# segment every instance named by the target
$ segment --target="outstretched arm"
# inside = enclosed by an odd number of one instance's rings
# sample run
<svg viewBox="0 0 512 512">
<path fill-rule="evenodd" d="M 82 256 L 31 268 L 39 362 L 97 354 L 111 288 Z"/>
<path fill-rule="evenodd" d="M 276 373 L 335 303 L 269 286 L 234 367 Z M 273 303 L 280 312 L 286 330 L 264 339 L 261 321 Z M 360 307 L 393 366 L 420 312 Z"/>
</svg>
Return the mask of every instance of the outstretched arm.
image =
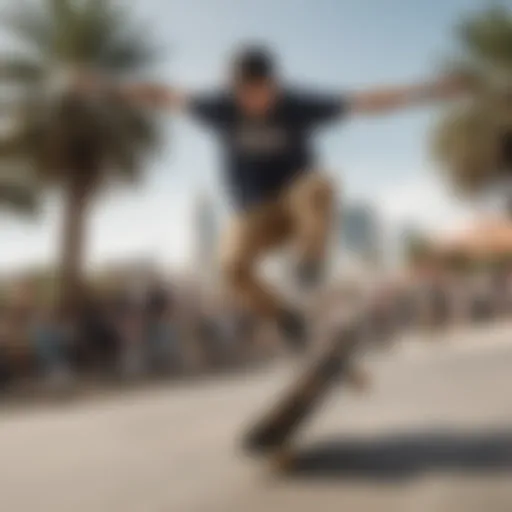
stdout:
<svg viewBox="0 0 512 512">
<path fill-rule="evenodd" d="M 116 84 L 98 75 L 80 74 L 74 78 L 74 89 L 84 94 L 91 96 L 97 95 L 101 96 L 106 94 L 121 98 L 133 104 L 143 107 L 162 109 L 179 110 L 185 108 L 188 103 L 188 95 L 185 93 L 174 88 L 152 83 Z"/>
<path fill-rule="evenodd" d="M 190 101 L 188 95 L 184 92 L 171 87 L 167 87 L 155 84 L 145 83 L 143 84 L 136 84 L 120 86 L 117 89 L 117 94 L 132 103 L 145 107 L 160 109 L 179 110 L 185 109 Z"/>
<path fill-rule="evenodd" d="M 410 86 L 392 87 L 365 91 L 353 94 L 349 97 L 348 106 L 349 111 L 354 114 L 382 114 L 399 109 L 427 103 L 451 99 L 466 91 L 466 87 L 464 81 L 459 77 L 450 77 L 433 82 L 418 84 Z"/>
<path fill-rule="evenodd" d="M 102 97 L 109 96 L 115 99 L 120 99 L 130 104 L 144 108 L 156 109 L 160 110 L 185 111 L 206 124 L 217 126 L 224 123 L 226 117 L 230 117 L 231 110 L 226 99 L 222 94 L 214 93 L 208 96 L 187 93 L 174 88 L 151 83 L 116 84 L 95 75 L 77 76 L 74 85 L 76 91 L 90 97 L 95 96 Z"/>
</svg>

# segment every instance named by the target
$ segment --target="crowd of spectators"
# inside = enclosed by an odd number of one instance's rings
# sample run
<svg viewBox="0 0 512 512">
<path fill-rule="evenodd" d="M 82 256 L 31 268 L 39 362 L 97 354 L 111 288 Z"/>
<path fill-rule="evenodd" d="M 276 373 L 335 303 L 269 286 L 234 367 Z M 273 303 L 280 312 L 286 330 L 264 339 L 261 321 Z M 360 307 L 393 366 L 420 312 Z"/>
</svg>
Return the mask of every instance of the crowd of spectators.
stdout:
<svg viewBox="0 0 512 512">
<path fill-rule="evenodd" d="M 437 328 L 456 326 L 468 326 L 479 323 L 505 320 L 512 317 L 512 272 L 485 272 L 466 275 L 443 273 L 410 279 L 383 287 L 373 306 L 373 320 L 383 334 L 387 330 L 394 332 L 397 326 L 402 329 Z"/>
<path fill-rule="evenodd" d="M 51 307 L 33 301 L 28 290 L 19 298 L 0 308 L 0 389 L 6 389 L 22 381 L 37 381 L 52 387 L 67 387 L 84 376 L 122 380 L 153 376 L 175 376 L 198 371 L 203 372 L 240 363 L 247 354 L 251 336 L 251 324 L 243 313 L 222 302 L 222 308 L 204 307 L 205 302 L 174 291 L 173 287 L 162 281 L 154 280 L 136 294 L 128 290 L 104 296 L 95 296 L 84 301 L 79 314 L 67 321 Z"/>
<path fill-rule="evenodd" d="M 136 293 L 126 290 L 85 301 L 80 313 L 72 320 L 64 320 L 49 306 L 37 303 L 28 292 L 0 309 L 0 390 L 7 390 L 18 383 L 26 381 L 37 382 L 41 387 L 66 388 L 86 376 L 124 381 L 154 376 L 171 377 L 202 373 L 212 370 L 238 367 L 256 358 L 260 353 L 262 326 L 232 305 L 219 299 L 207 301 L 197 292 L 191 295 L 160 280 L 154 280 Z M 372 292 L 371 308 L 367 310 L 367 321 L 383 340 L 393 336 L 397 329 L 418 328 L 489 321 L 512 316 L 512 274 L 486 274 L 462 278 L 448 277 L 411 280 L 407 284 L 394 282 Z M 324 313 L 328 310 L 335 316 L 341 316 L 351 298 L 333 294 L 328 308 L 321 308 Z M 321 322 L 329 322 L 322 310 L 317 318 Z"/>
</svg>

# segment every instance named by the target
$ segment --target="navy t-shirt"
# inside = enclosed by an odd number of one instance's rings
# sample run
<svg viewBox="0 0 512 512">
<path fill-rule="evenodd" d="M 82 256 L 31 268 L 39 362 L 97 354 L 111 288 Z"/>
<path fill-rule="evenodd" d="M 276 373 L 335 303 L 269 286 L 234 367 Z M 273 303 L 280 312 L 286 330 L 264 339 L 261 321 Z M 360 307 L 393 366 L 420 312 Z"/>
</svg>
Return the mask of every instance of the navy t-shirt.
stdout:
<svg viewBox="0 0 512 512">
<path fill-rule="evenodd" d="M 262 118 L 253 118 L 245 116 L 237 106 L 234 97 L 226 92 L 193 98 L 190 107 L 192 114 L 215 130 L 222 143 L 226 174 L 226 180 L 237 206 L 243 209 L 273 197 L 297 175 L 312 169 L 315 165 L 315 158 L 311 138 L 315 129 L 332 120 L 341 118 L 345 111 L 347 102 L 339 95 L 327 95 L 298 92 L 288 90 L 281 93 L 278 100 L 269 113 Z"/>
</svg>

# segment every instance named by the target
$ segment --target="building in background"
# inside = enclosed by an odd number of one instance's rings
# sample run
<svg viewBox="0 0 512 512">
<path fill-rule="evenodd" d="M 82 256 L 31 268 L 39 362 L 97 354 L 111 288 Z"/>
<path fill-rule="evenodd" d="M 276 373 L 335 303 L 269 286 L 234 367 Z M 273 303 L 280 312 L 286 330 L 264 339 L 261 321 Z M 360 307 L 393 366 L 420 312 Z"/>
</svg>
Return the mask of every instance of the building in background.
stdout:
<svg viewBox="0 0 512 512">
<path fill-rule="evenodd" d="M 193 220 L 192 224 L 194 245 L 192 263 L 195 273 L 200 280 L 208 285 L 216 281 L 218 273 L 217 264 L 217 240 L 219 232 L 219 211 L 211 196 L 202 191 L 197 197 L 193 206 Z"/>
<path fill-rule="evenodd" d="M 369 203 L 355 203 L 347 205 L 340 213 L 341 217 L 339 221 L 340 232 L 339 241 L 341 250 L 352 254 L 363 260 L 368 264 L 377 265 L 381 263 L 382 255 L 382 240 L 381 236 L 382 228 L 380 219 L 375 209 Z"/>
<path fill-rule="evenodd" d="M 384 252 L 381 220 L 376 210 L 371 204 L 359 202 L 346 205 L 338 211 L 336 220 L 335 235 L 332 241 L 331 259 L 332 263 L 332 272 L 335 277 L 350 278 L 362 275 L 368 276 L 381 271 L 384 260 Z"/>
<path fill-rule="evenodd" d="M 331 254 L 331 274 L 335 277 L 351 277 L 358 273 L 368 275 L 382 271 L 384 256 L 381 220 L 376 210 L 370 204 L 359 202 L 347 205 L 338 213 L 336 225 L 333 231 Z M 217 255 L 218 240 L 223 214 L 221 207 L 214 202 L 209 194 L 202 192 L 196 196 L 192 211 L 193 249 L 190 268 L 196 278 L 207 288 L 215 287 L 219 277 Z M 285 290 L 289 288 L 294 289 L 290 262 L 295 256 L 291 249 L 284 247 L 284 251 L 278 251 L 267 258 L 261 268 L 265 277 Z"/>
</svg>

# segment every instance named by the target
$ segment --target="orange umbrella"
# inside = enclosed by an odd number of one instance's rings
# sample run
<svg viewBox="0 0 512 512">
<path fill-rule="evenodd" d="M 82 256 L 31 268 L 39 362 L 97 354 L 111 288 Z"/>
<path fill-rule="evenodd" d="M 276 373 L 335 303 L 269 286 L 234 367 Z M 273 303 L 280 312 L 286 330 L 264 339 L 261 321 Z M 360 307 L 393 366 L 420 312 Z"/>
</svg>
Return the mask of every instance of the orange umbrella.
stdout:
<svg viewBox="0 0 512 512">
<path fill-rule="evenodd" d="M 504 219 L 494 219 L 484 221 L 461 232 L 440 243 L 437 248 L 437 252 L 442 255 L 455 254 L 463 254 L 472 258 L 491 257 L 509 254 L 512 254 L 512 222 Z"/>
</svg>

